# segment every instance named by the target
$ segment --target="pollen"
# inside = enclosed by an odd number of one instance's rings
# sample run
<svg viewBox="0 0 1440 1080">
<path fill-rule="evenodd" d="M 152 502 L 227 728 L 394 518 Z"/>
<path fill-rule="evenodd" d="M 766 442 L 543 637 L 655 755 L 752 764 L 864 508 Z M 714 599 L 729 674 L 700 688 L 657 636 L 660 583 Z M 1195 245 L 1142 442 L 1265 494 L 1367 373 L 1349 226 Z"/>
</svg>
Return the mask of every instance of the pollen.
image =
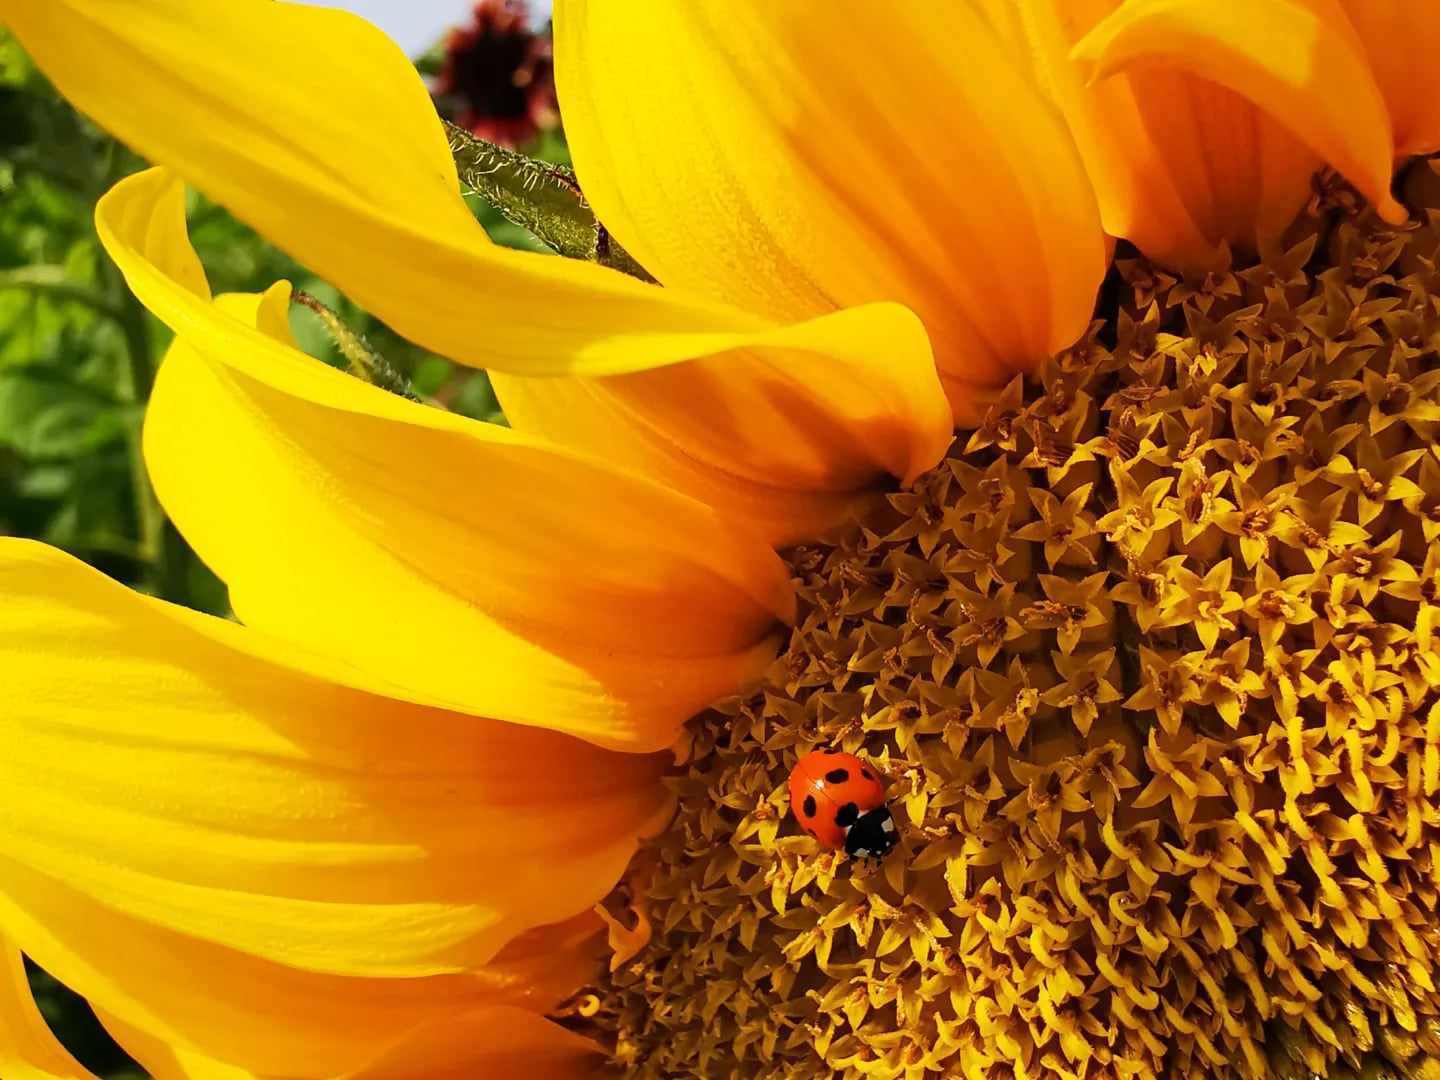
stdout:
<svg viewBox="0 0 1440 1080">
<path fill-rule="evenodd" d="M 1136 259 L 1116 264 L 1117 301 L 1084 339 L 1032 379 L 1015 381 L 943 464 L 834 541 L 788 552 L 802 616 L 762 689 L 694 719 L 678 752 L 676 820 L 641 855 L 648 943 L 597 981 L 591 1025 L 631 1077 L 844 1078 L 1440 1077 L 1440 404 L 1440 213 L 1396 230 L 1352 202 L 1328 209 L 1307 238 L 1264 266 L 1184 281 Z M 877 866 L 821 851 L 788 814 L 786 778 L 796 759 L 818 745 L 858 754 L 881 773 L 901 837 Z"/>
</svg>

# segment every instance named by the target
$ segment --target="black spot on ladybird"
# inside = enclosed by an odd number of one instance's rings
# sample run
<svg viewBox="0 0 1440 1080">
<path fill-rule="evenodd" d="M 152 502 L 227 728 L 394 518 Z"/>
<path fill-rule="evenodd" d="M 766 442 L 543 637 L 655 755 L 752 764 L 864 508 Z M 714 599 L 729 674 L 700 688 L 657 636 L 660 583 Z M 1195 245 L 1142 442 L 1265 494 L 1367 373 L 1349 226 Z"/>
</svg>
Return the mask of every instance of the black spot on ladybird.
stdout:
<svg viewBox="0 0 1440 1080">
<path fill-rule="evenodd" d="M 840 751 L 832 747 L 827 747 L 821 752 L 825 755 L 834 755 L 839 753 Z"/>
<path fill-rule="evenodd" d="M 870 770 L 867 768 L 862 767 L 861 772 L 863 777 L 867 780 L 873 780 L 874 777 Z"/>
<path fill-rule="evenodd" d="M 825 780 L 830 783 L 837 784 L 843 783 L 849 779 L 849 774 L 847 769 L 835 769 L 828 771 L 825 775 Z"/>
<path fill-rule="evenodd" d="M 836 814 L 835 819 L 836 824 L 843 828 L 851 826 L 859 817 L 859 809 L 856 803 L 852 802 L 848 802 L 838 810 Z"/>
<path fill-rule="evenodd" d="M 804 814 L 808 817 L 814 817 L 817 809 L 816 803 L 814 797 L 806 795 L 803 805 Z"/>
</svg>

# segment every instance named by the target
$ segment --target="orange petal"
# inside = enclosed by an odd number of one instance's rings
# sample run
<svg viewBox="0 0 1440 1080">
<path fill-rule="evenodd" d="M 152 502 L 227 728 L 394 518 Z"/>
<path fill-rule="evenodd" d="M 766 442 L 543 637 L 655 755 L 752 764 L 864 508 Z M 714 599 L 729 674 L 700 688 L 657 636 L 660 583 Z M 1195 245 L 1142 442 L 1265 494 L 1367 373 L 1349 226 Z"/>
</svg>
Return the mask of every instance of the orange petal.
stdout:
<svg viewBox="0 0 1440 1080">
<path fill-rule="evenodd" d="M 1040 96 L 1024 79 L 981 16 L 967 5 L 828 5 L 725 0 L 563 0 L 555 5 L 557 82 L 579 176 L 601 219 L 665 285 L 717 296 L 773 318 L 793 319 L 875 299 L 900 300 L 922 317 L 954 403 L 963 407 L 975 387 L 995 384 L 1016 368 L 1028 369 L 1077 339 L 1087 326 L 1106 259 L 1094 202 L 1070 138 Z"/>
<path fill-rule="evenodd" d="M 1433 0 L 1341 0 L 1370 60 L 1371 68 L 1390 115 L 1396 156 L 1430 153 L 1440 149 L 1440 18 Z"/>
<path fill-rule="evenodd" d="M 249 1069 L 222 1062 L 189 1046 L 169 1043 L 123 1021 L 101 1008 L 94 1008 L 95 1013 L 102 1025 L 121 1048 L 154 1080 L 266 1080 Z"/>
<path fill-rule="evenodd" d="M 1195 95 L 1248 109 L 1227 90 L 1158 70 L 1087 83 L 1080 66 L 1069 59 L 1073 43 L 1117 5 L 1118 0 L 1024 0 L 1025 20 L 1008 28 L 1013 49 L 1032 58 L 1034 76 L 1065 114 L 1095 188 L 1106 232 L 1130 239 L 1154 258 L 1173 265 L 1212 267 L 1223 263 L 1225 231 L 1214 218 L 1220 212 L 1231 218 L 1239 216 L 1225 205 L 1235 186 L 1209 182 L 1208 157 L 1193 125 L 1173 124 L 1173 116 L 1206 116 L 1190 99 Z M 1233 153 L 1223 160 L 1233 166 L 1244 165 L 1254 173 L 1251 157 Z M 1249 111 L 1240 130 L 1252 133 L 1258 120 Z M 1254 190 L 1240 190 L 1243 206 L 1253 207 Z M 1253 229 L 1241 229 L 1243 241 L 1253 243 Z M 1304 175 L 1316 164 L 1306 154 Z M 1137 79 L 1148 80 L 1141 93 Z M 1292 214 L 1298 203 L 1283 208 Z"/>
<path fill-rule="evenodd" d="M 609 964 L 610 972 L 616 972 L 642 951 L 653 939 L 653 925 L 645 908 L 645 902 L 643 897 L 632 903 L 630 911 L 635 919 L 635 927 L 628 927 L 600 904 L 593 910 L 597 916 L 603 919 L 608 928 L 608 943 L 612 954 Z"/>
<path fill-rule="evenodd" d="M 803 331 L 812 351 L 765 354 L 753 349 L 655 371 L 604 379 L 545 379 L 497 375 L 494 386 L 513 426 L 633 468 L 714 506 L 728 519 L 747 522 L 779 547 L 813 537 L 844 516 L 859 494 L 891 475 L 907 483 L 941 459 L 952 438 L 952 417 L 918 320 L 877 322 L 868 308 L 841 311 L 822 323 L 827 337 L 818 339 L 819 323 Z"/>
<path fill-rule="evenodd" d="M 1404 221 L 1404 211 L 1390 195 L 1391 139 L 1388 115 L 1361 45 L 1335 0 L 1133 0 L 1105 15 L 1075 46 L 1071 55 L 1093 82 L 1124 74 L 1128 85 L 1104 98 L 1094 95 L 1062 93 L 1062 106 L 1081 115 L 1076 131 L 1108 208 L 1107 225 L 1124 229 L 1152 255 L 1181 263 L 1206 264 L 1220 243 L 1263 244 L 1280 231 L 1307 196 L 1308 167 L 1301 147 L 1346 175 L 1388 220 Z M 1150 186 L 1137 175 L 1163 167 L 1181 203 L 1211 247 L 1195 250 L 1192 236 L 1171 238 L 1162 231 L 1176 208 L 1168 196 L 1146 206 Z M 1097 132 L 1106 121 L 1099 111 L 1127 92 L 1135 104 L 1120 111 L 1122 132 Z M 1124 178 L 1118 188 L 1110 182 L 1118 173 Z"/>
<path fill-rule="evenodd" d="M 381 1057 L 341 1079 L 348 1080 L 475 1080 L 480 1077 L 523 1077 L 527 1080 L 586 1080 L 600 1075 L 604 1051 L 599 1045 L 532 1012 L 511 1008 L 498 1007 L 481 1009 L 436 1021 L 415 1031 Z"/>
</svg>

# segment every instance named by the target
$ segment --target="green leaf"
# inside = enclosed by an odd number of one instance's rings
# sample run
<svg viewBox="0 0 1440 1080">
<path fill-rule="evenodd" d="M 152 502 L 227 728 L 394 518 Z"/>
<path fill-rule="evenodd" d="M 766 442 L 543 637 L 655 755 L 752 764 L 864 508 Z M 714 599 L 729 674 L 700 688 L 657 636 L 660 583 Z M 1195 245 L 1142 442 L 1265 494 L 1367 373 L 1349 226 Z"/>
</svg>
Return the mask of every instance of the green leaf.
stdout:
<svg viewBox="0 0 1440 1080">
<path fill-rule="evenodd" d="M 37 367 L 0 369 L 0 442 L 31 458 L 71 458 L 90 453 L 123 436 L 128 426 L 138 420 L 135 410 L 107 398 L 93 390 L 70 381 L 63 372 Z"/>
</svg>

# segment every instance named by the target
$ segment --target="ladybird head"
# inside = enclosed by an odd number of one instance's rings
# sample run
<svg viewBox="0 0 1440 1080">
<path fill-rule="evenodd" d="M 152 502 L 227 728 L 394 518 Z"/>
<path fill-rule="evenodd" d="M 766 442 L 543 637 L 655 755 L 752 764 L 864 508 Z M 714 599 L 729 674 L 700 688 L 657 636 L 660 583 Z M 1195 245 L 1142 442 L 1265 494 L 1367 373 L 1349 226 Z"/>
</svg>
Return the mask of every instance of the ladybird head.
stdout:
<svg viewBox="0 0 1440 1080">
<path fill-rule="evenodd" d="M 862 814 L 848 815 L 849 823 L 839 821 L 846 830 L 845 849 L 850 856 L 881 858 L 894 847 L 898 839 L 898 834 L 893 817 L 886 806 L 881 806 Z M 855 804 L 848 804 L 842 811 L 851 808 Z"/>
</svg>

